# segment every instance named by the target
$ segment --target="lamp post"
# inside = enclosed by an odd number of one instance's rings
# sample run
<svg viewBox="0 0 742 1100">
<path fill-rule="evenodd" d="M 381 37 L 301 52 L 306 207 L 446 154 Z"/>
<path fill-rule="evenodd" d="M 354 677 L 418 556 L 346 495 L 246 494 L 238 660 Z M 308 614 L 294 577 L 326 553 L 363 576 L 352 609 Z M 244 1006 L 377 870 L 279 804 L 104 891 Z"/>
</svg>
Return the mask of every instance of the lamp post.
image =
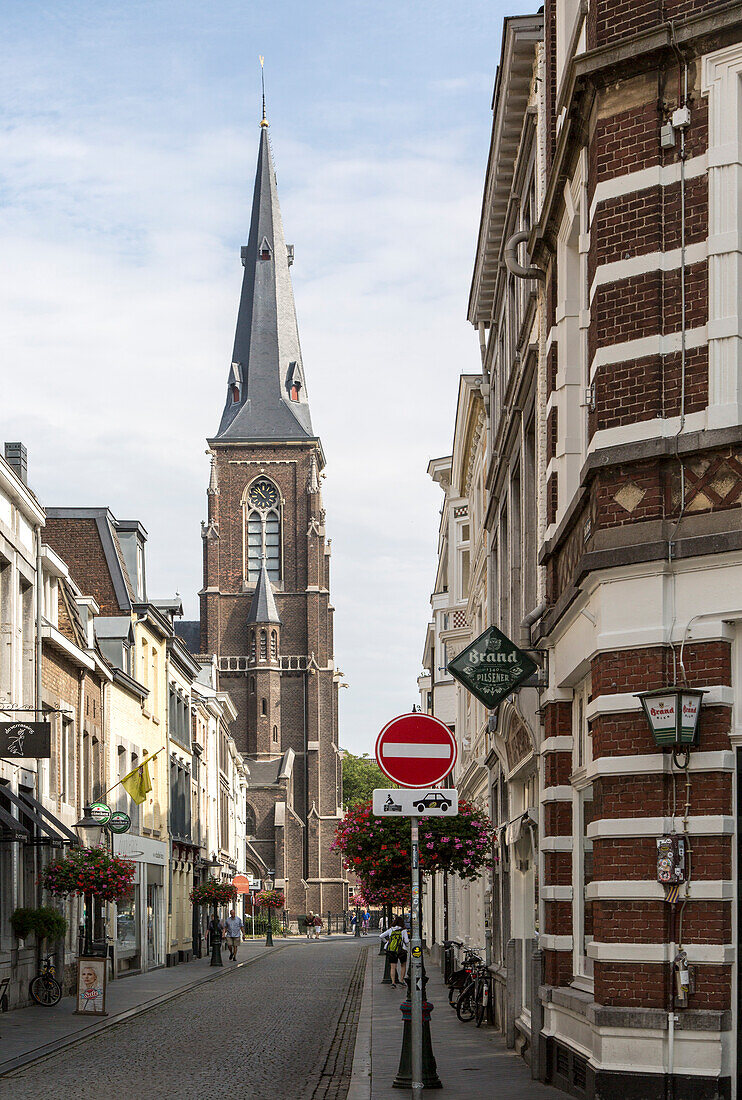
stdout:
<svg viewBox="0 0 742 1100">
<path fill-rule="evenodd" d="M 222 942 L 222 931 L 218 913 L 218 902 L 214 899 L 213 906 L 212 926 L 211 933 L 211 955 L 210 966 L 223 966 L 221 950 Z M 211 876 L 217 882 L 221 864 L 214 854 L 208 864 Z"/>
<path fill-rule="evenodd" d="M 82 847 L 87 848 L 97 847 L 102 845 L 108 848 L 106 824 L 111 815 L 111 811 L 106 807 L 101 808 L 96 804 L 84 806 L 83 817 L 72 826 L 77 833 Z M 83 919 L 83 954 L 88 955 L 92 951 L 93 917 L 93 902 L 92 895 L 86 894 L 84 898 Z M 107 815 L 101 811 L 107 809 Z"/>
<path fill-rule="evenodd" d="M 265 947 L 273 946 L 272 927 L 272 912 L 270 906 L 266 906 L 267 918 L 267 929 Z M 265 886 L 266 892 L 272 891 L 274 884 L 272 880 L 267 880 Z"/>
</svg>

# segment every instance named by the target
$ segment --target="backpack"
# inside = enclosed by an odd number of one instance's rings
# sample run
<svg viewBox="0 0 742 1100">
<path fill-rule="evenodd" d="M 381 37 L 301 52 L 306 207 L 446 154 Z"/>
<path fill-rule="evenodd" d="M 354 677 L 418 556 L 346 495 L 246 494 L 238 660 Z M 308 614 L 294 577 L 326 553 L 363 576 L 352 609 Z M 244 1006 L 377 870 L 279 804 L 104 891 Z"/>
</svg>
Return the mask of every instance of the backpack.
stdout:
<svg viewBox="0 0 742 1100">
<path fill-rule="evenodd" d="M 390 935 L 388 943 L 388 950 L 393 953 L 399 953 L 402 948 L 402 929 L 395 929 Z"/>
</svg>

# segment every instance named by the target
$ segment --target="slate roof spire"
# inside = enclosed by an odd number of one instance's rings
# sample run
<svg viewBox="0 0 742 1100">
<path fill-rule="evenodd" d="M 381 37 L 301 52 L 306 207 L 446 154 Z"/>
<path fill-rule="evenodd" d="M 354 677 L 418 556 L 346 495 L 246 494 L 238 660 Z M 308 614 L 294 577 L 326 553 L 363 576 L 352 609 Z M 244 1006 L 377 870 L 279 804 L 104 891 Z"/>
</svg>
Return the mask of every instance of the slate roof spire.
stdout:
<svg viewBox="0 0 742 1100">
<path fill-rule="evenodd" d="M 277 192 L 275 172 L 268 133 L 268 123 L 264 113 L 260 125 L 260 141 L 248 244 L 241 249 L 244 272 L 226 402 L 215 442 L 288 441 L 314 438 L 306 390 L 289 267 L 294 253 L 286 247 Z"/>
<path fill-rule="evenodd" d="M 267 623 L 282 624 L 277 609 L 267 568 L 265 556 L 263 558 L 260 571 L 247 618 L 247 624 L 262 624 Z"/>
</svg>

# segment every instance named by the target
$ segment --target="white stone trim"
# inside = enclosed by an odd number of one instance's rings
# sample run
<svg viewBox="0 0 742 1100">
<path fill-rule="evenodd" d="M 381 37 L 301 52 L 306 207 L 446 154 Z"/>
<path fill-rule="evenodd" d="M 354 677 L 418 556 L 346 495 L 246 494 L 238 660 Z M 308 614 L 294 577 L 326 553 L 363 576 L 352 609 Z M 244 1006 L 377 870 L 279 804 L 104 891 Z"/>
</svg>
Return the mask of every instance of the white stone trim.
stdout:
<svg viewBox="0 0 742 1100">
<path fill-rule="evenodd" d="M 553 950 L 563 952 L 571 952 L 573 949 L 573 937 L 570 935 L 556 935 L 544 933 L 540 935 L 538 945 L 540 949 L 547 950 Z"/>
<path fill-rule="evenodd" d="M 586 886 L 586 900 L 655 900 L 664 901 L 665 891 L 663 885 L 654 880 L 610 880 L 593 881 Z M 693 879 L 689 895 L 686 886 L 680 896 L 680 902 L 687 896 L 693 900 L 732 900 L 734 892 L 732 882 L 727 880 L 703 880 Z"/>
<path fill-rule="evenodd" d="M 673 826 L 673 820 L 669 817 L 608 818 L 598 819 L 588 825 L 586 833 L 587 837 L 592 840 L 634 837 L 655 837 L 671 831 Z M 688 833 L 693 836 L 708 836 L 733 835 L 735 828 L 735 820 L 732 816 L 718 815 L 705 815 L 688 817 Z M 677 825 L 682 819 L 679 815 L 675 820 Z"/>
<path fill-rule="evenodd" d="M 590 781 L 599 776 L 654 774 L 671 773 L 672 769 L 670 753 L 649 755 L 634 755 L 603 757 L 593 761 L 586 767 L 586 775 Z M 712 771 L 735 771 L 734 751 L 705 752 L 691 751 L 689 769 L 692 773 Z"/>
<path fill-rule="evenodd" d="M 587 946 L 587 954 L 589 958 L 605 962 L 670 963 L 675 949 L 670 943 L 604 943 L 592 940 Z M 735 962 L 736 952 L 734 945 L 702 944 L 693 944 L 683 943 L 690 963 L 729 964 Z"/>
<path fill-rule="evenodd" d="M 573 836 L 550 836 L 540 836 L 539 841 L 539 849 L 543 852 L 571 852 L 573 848 Z"/>
<path fill-rule="evenodd" d="M 553 786 L 544 788 L 542 794 L 541 799 L 542 803 L 561 802 L 569 802 L 571 805 L 573 794 L 573 788 L 567 784 L 562 786 Z"/>
<path fill-rule="evenodd" d="M 586 709 L 586 714 L 588 721 L 598 715 L 641 711 L 641 701 L 632 693 L 618 693 L 598 696 L 589 703 Z M 732 707 L 734 700 L 732 687 L 724 685 L 712 685 L 704 689 L 706 693 L 703 698 L 703 706 L 716 705 Z"/>
<path fill-rule="evenodd" d="M 630 360 L 656 355 L 667 355 L 681 351 L 681 331 L 667 334 L 655 334 L 619 343 L 618 342 L 605 345 L 597 349 L 590 366 L 590 378 L 593 379 L 599 366 L 612 365 Z M 690 350 L 704 346 L 708 340 L 707 325 L 691 329 L 686 331 L 686 348 Z"/>
<path fill-rule="evenodd" d="M 562 901 L 571 902 L 573 899 L 573 890 L 572 886 L 560 885 L 546 885 L 541 887 L 540 894 L 544 901 Z"/>
<path fill-rule="evenodd" d="M 590 289 L 590 299 L 591 306 L 598 287 L 641 275 L 653 271 L 672 271 L 681 267 L 681 248 L 664 251 L 659 251 L 651 253 L 635 255 L 628 258 L 603 264 L 597 267 Z M 686 265 L 690 266 L 706 260 L 709 253 L 706 240 L 686 246 Z"/>
<path fill-rule="evenodd" d="M 541 754 L 557 752 L 567 752 L 572 753 L 573 749 L 573 737 L 570 735 L 561 735 L 547 738 L 542 741 L 540 748 Z"/>
<path fill-rule="evenodd" d="M 680 417 L 660 418 L 634 422 L 612 428 L 598 430 L 592 437 L 588 446 L 588 454 L 628 443 L 632 443 L 664 438 L 674 438 L 681 429 Z M 698 412 L 687 414 L 682 428 L 686 432 L 707 430 L 707 416 L 706 409 Z"/>
<path fill-rule="evenodd" d="M 597 183 L 590 209 L 590 223 L 592 224 L 598 204 L 656 186 L 668 186 L 680 182 L 680 162 L 674 162 L 665 166 L 656 165 L 634 172 L 612 177 Z M 688 180 L 704 175 L 708 169 L 707 153 L 686 160 L 686 179 Z"/>
<path fill-rule="evenodd" d="M 740 297 L 742 293 L 742 203 L 739 196 L 742 183 L 742 150 L 740 140 L 740 78 L 742 74 L 742 43 L 738 42 L 703 57 L 701 77 L 702 93 L 708 97 L 708 181 L 709 199 L 708 232 L 714 246 L 709 258 L 709 384 L 708 415 L 710 428 L 740 423 L 742 419 L 742 332 L 740 328 Z"/>
</svg>

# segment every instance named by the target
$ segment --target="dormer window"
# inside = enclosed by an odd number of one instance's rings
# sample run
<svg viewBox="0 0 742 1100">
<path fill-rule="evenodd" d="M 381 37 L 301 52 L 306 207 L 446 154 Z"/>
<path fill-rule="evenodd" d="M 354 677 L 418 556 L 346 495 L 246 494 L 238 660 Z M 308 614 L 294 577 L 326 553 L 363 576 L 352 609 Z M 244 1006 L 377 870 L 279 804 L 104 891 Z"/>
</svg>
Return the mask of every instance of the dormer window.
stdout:
<svg viewBox="0 0 742 1100">
<path fill-rule="evenodd" d="M 300 368 L 298 362 L 290 362 L 286 378 L 286 388 L 291 401 L 298 402 L 301 400 L 301 393 L 303 382 Z"/>
<path fill-rule="evenodd" d="M 231 385 L 231 397 L 233 404 L 239 402 L 240 398 L 240 392 L 238 384 L 235 383 Z"/>
<path fill-rule="evenodd" d="M 270 260 L 272 257 L 272 249 L 266 237 L 264 236 L 261 243 L 259 251 L 259 256 L 260 260 Z"/>
<path fill-rule="evenodd" d="M 301 387 L 301 383 L 298 379 L 292 383 L 290 391 L 290 397 L 292 401 L 299 401 L 299 394 Z"/>
</svg>

